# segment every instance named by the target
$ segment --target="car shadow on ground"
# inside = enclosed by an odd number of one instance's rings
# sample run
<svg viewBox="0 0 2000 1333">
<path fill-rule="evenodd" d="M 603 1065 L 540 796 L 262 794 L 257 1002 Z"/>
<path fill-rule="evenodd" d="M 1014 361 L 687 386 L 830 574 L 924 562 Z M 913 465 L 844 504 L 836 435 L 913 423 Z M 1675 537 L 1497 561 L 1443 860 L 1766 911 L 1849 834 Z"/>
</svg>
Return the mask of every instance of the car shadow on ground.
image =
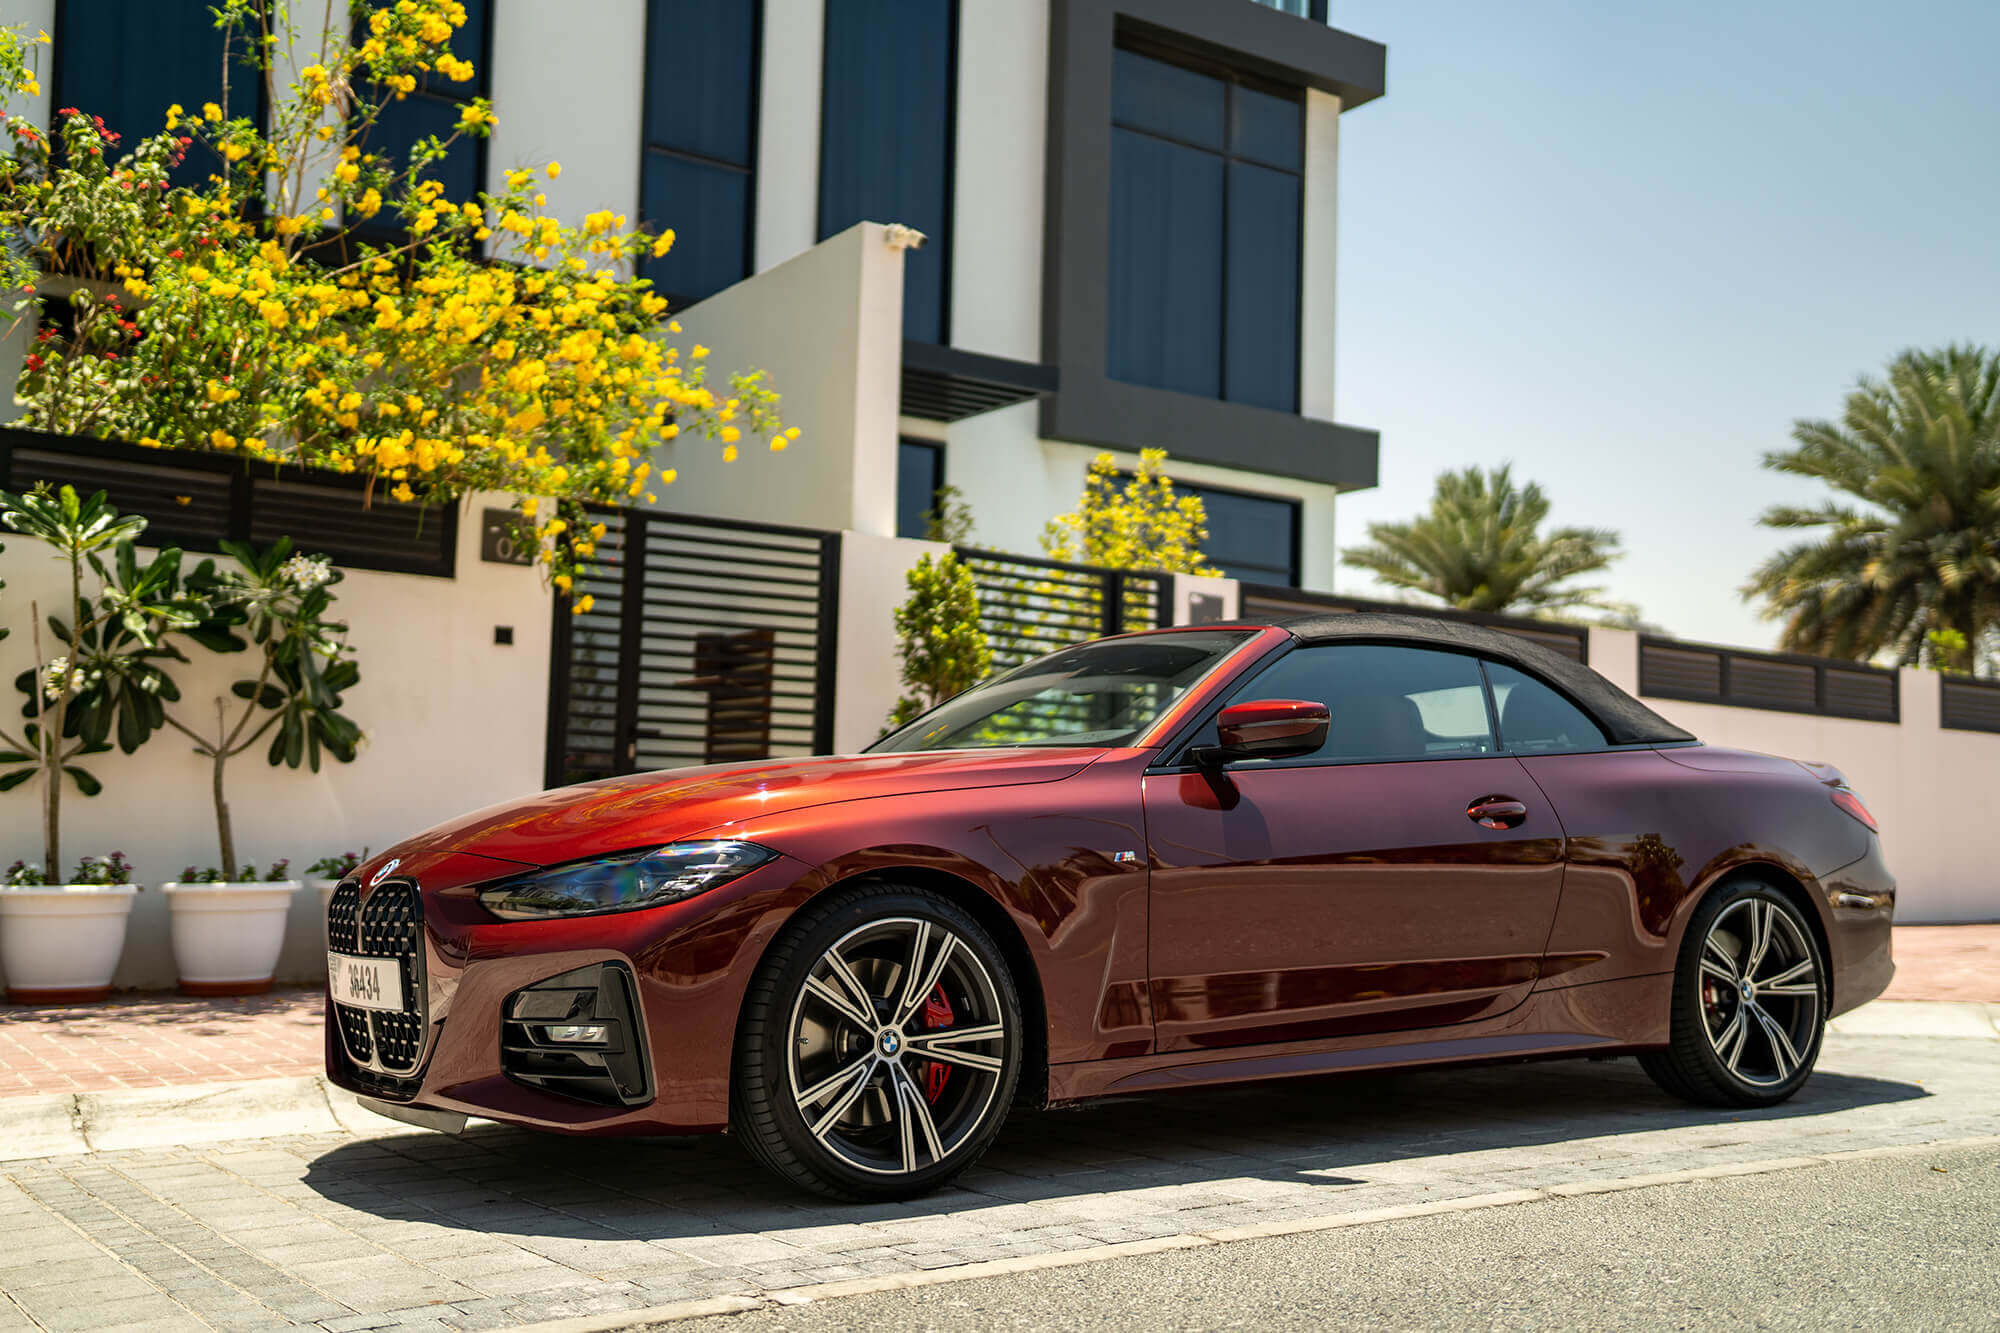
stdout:
<svg viewBox="0 0 2000 1333">
<path fill-rule="evenodd" d="M 429 1223 L 501 1235 L 651 1240 L 757 1232 L 778 1237 L 801 1228 L 970 1214 L 1010 1203 L 1060 1204 L 1082 1196 L 1180 1186 L 1216 1186 L 1218 1203 L 1236 1200 L 1222 1182 L 1277 1182 L 1256 1192 L 1311 1204 L 1321 1195 L 1372 1183 L 1424 1181 L 1465 1193 L 1468 1174 L 1491 1182 L 1495 1165 L 1546 1168 L 1549 1145 L 1568 1145 L 1580 1177 L 1629 1175 L 1658 1168 L 1643 1160 L 1661 1146 L 1643 1137 L 1704 1126 L 1713 1133 L 1677 1137 L 1676 1150 L 1715 1150 L 1719 1161 L 1805 1152 L 1758 1123 L 1827 1115 L 1927 1097 L 1926 1089 L 1904 1082 L 1819 1071 L 1792 1101 L 1761 1111 L 1693 1107 L 1660 1093 L 1631 1060 L 1557 1062 L 1304 1079 L 1231 1088 L 1106 1099 L 1074 1109 L 1015 1114 L 985 1158 L 949 1189 L 906 1203 L 848 1205 L 806 1195 L 765 1174 L 730 1137 L 587 1139 L 478 1126 L 459 1136 L 400 1134 L 342 1144 L 311 1161 L 304 1183 L 328 1200 L 386 1219 Z"/>
</svg>

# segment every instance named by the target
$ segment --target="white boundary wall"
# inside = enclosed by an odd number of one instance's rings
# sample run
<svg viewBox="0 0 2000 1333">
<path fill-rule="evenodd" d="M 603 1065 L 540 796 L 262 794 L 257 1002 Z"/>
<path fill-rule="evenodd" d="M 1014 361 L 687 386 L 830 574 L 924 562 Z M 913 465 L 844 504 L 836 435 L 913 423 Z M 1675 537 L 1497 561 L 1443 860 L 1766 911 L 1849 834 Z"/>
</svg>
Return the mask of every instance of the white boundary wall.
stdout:
<svg viewBox="0 0 2000 1333">
<path fill-rule="evenodd" d="M 290 857 L 295 877 L 320 856 L 387 846 L 448 817 L 541 790 L 544 766 L 552 609 L 534 569 L 479 560 L 479 517 L 486 504 L 505 505 L 505 497 L 483 497 L 460 515 L 456 579 L 350 570 L 336 589 L 335 615 L 348 623 L 361 681 L 346 696 L 346 711 L 367 733 L 367 745 L 351 765 L 325 760 L 319 772 L 268 766 L 262 744 L 230 761 L 228 788 L 238 854 L 261 863 Z M 151 988 L 175 984 L 161 882 L 177 878 L 186 865 L 219 861 L 207 764 L 178 733 L 163 729 L 133 756 L 114 751 L 81 761 L 105 785 L 102 794 L 88 799 L 67 786 L 63 800 L 63 860 L 122 849 L 147 890 L 138 896 L 116 985 Z M 67 596 L 65 567 L 44 547 L 7 533 L 0 559 L 0 614 L 13 632 L 0 645 L 0 708 L 15 731 L 23 698 L 12 682 L 33 661 L 27 607 L 33 598 L 47 615 Z M 250 654 L 215 655 L 189 645 L 190 665 L 169 664 L 186 709 L 204 708 L 253 667 Z M 0 796 L 0 865 L 42 857 L 40 785 L 33 781 Z M 311 980 L 323 974 L 323 947 L 317 895 L 302 891 L 291 911 L 280 979 Z M 500 625 L 513 628 L 512 645 L 494 643 Z M 190 553 L 182 568 L 206 557 Z"/>
<path fill-rule="evenodd" d="M 1941 728 L 1939 675 L 1907 668 L 1899 671 L 1900 723 L 1875 722 L 1643 697 L 1645 705 L 1712 744 L 1834 764 L 1842 770 L 1880 822 L 1887 860 L 1899 883 L 1898 919 L 1906 923 L 2000 921 L 2000 735 Z M 1638 634 L 1595 628 L 1590 631 L 1590 666 L 1638 697 Z"/>
</svg>

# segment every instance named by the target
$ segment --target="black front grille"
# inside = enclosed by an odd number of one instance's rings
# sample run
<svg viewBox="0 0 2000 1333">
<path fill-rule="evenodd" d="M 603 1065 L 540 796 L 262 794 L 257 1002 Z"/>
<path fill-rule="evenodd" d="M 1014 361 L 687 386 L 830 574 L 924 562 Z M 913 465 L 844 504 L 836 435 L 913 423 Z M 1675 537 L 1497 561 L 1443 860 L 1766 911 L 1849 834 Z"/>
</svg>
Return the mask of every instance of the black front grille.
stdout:
<svg viewBox="0 0 2000 1333">
<path fill-rule="evenodd" d="M 403 1012 L 390 1012 L 339 1005 L 334 1006 L 347 1055 L 360 1073 L 393 1079 L 406 1078 L 420 1069 L 427 1048 L 428 1015 L 422 905 L 418 888 L 405 880 L 378 885 L 363 901 L 359 884 L 350 881 L 338 887 L 328 908 L 328 937 L 331 950 L 361 957 L 394 959 L 400 964 Z"/>
</svg>

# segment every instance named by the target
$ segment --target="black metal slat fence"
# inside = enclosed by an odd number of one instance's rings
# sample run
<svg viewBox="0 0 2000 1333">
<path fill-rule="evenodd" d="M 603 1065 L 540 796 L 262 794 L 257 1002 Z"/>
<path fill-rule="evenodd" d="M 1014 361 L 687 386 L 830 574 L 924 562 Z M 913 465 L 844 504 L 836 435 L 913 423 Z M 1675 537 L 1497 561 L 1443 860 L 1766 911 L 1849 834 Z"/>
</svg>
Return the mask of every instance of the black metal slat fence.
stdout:
<svg viewBox="0 0 2000 1333">
<path fill-rule="evenodd" d="M 1489 627 L 1527 639 L 1580 662 L 1588 663 L 1588 628 L 1514 616 L 1459 611 L 1310 592 L 1297 588 L 1241 583 L 1239 613 L 1245 620 L 1279 620 L 1329 613 L 1383 613 L 1427 616 Z"/>
<path fill-rule="evenodd" d="M 1946 676 L 1940 683 L 1940 723 L 1944 729 L 2000 733 L 2000 682 Z"/>
<path fill-rule="evenodd" d="M 838 535 L 806 529 L 608 508 L 592 514 L 607 529 L 578 571 L 571 597 L 557 602 L 547 781 L 552 785 L 645 770 L 831 751 L 838 563 Z M 588 610 L 573 612 L 589 596 Z"/>
<path fill-rule="evenodd" d="M 961 547 L 957 553 L 973 574 L 978 593 L 982 626 L 988 637 L 996 673 L 1086 639 L 1156 627 L 1170 620 L 1170 575 L 1106 569 L 1040 558 Z"/>
<path fill-rule="evenodd" d="M 1719 705 L 1893 723 L 1900 721 L 1900 690 L 1896 671 L 1851 661 L 1790 654 L 1770 654 L 1642 635 L 1639 656 L 1639 692 L 1642 696 Z"/>
</svg>

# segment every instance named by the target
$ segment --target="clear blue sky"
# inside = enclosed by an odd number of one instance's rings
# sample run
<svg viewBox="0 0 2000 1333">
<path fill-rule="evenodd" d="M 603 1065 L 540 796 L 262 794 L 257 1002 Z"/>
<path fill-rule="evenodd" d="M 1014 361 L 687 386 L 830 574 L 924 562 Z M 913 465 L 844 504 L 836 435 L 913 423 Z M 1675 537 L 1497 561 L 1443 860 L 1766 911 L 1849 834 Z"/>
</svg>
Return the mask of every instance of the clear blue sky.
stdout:
<svg viewBox="0 0 2000 1333">
<path fill-rule="evenodd" d="M 1341 499 L 1340 544 L 1364 541 L 1366 523 L 1418 513 L 1440 469 L 1509 460 L 1552 493 L 1555 521 L 1620 529 L 1628 553 L 1608 579 L 1613 592 L 1680 637 L 1767 647 L 1776 631 L 1736 594 L 1750 570 L 1783 539 L 1755 522 L 1765 505 L 1816 497 L 1818 488 L 1762 470 L 1761 453 L 1786 446 L 1793 418 L 1834 416 L 1852 383 L 1909 345 L 2000 339 L 2000 4 L 1987 0 L 1890 5 L 1832 0 L 1630 4 L 1588 0 L 1332 0 L 1335 25 L 1389 45 L 1389 95 L 1343 116 L 1337 399 L 1340 419 L 1382 431 L 1381 486 Z M 1368 574 L 1342 566 L 1341 591 L 1376 591 Z"/>
</svg>

